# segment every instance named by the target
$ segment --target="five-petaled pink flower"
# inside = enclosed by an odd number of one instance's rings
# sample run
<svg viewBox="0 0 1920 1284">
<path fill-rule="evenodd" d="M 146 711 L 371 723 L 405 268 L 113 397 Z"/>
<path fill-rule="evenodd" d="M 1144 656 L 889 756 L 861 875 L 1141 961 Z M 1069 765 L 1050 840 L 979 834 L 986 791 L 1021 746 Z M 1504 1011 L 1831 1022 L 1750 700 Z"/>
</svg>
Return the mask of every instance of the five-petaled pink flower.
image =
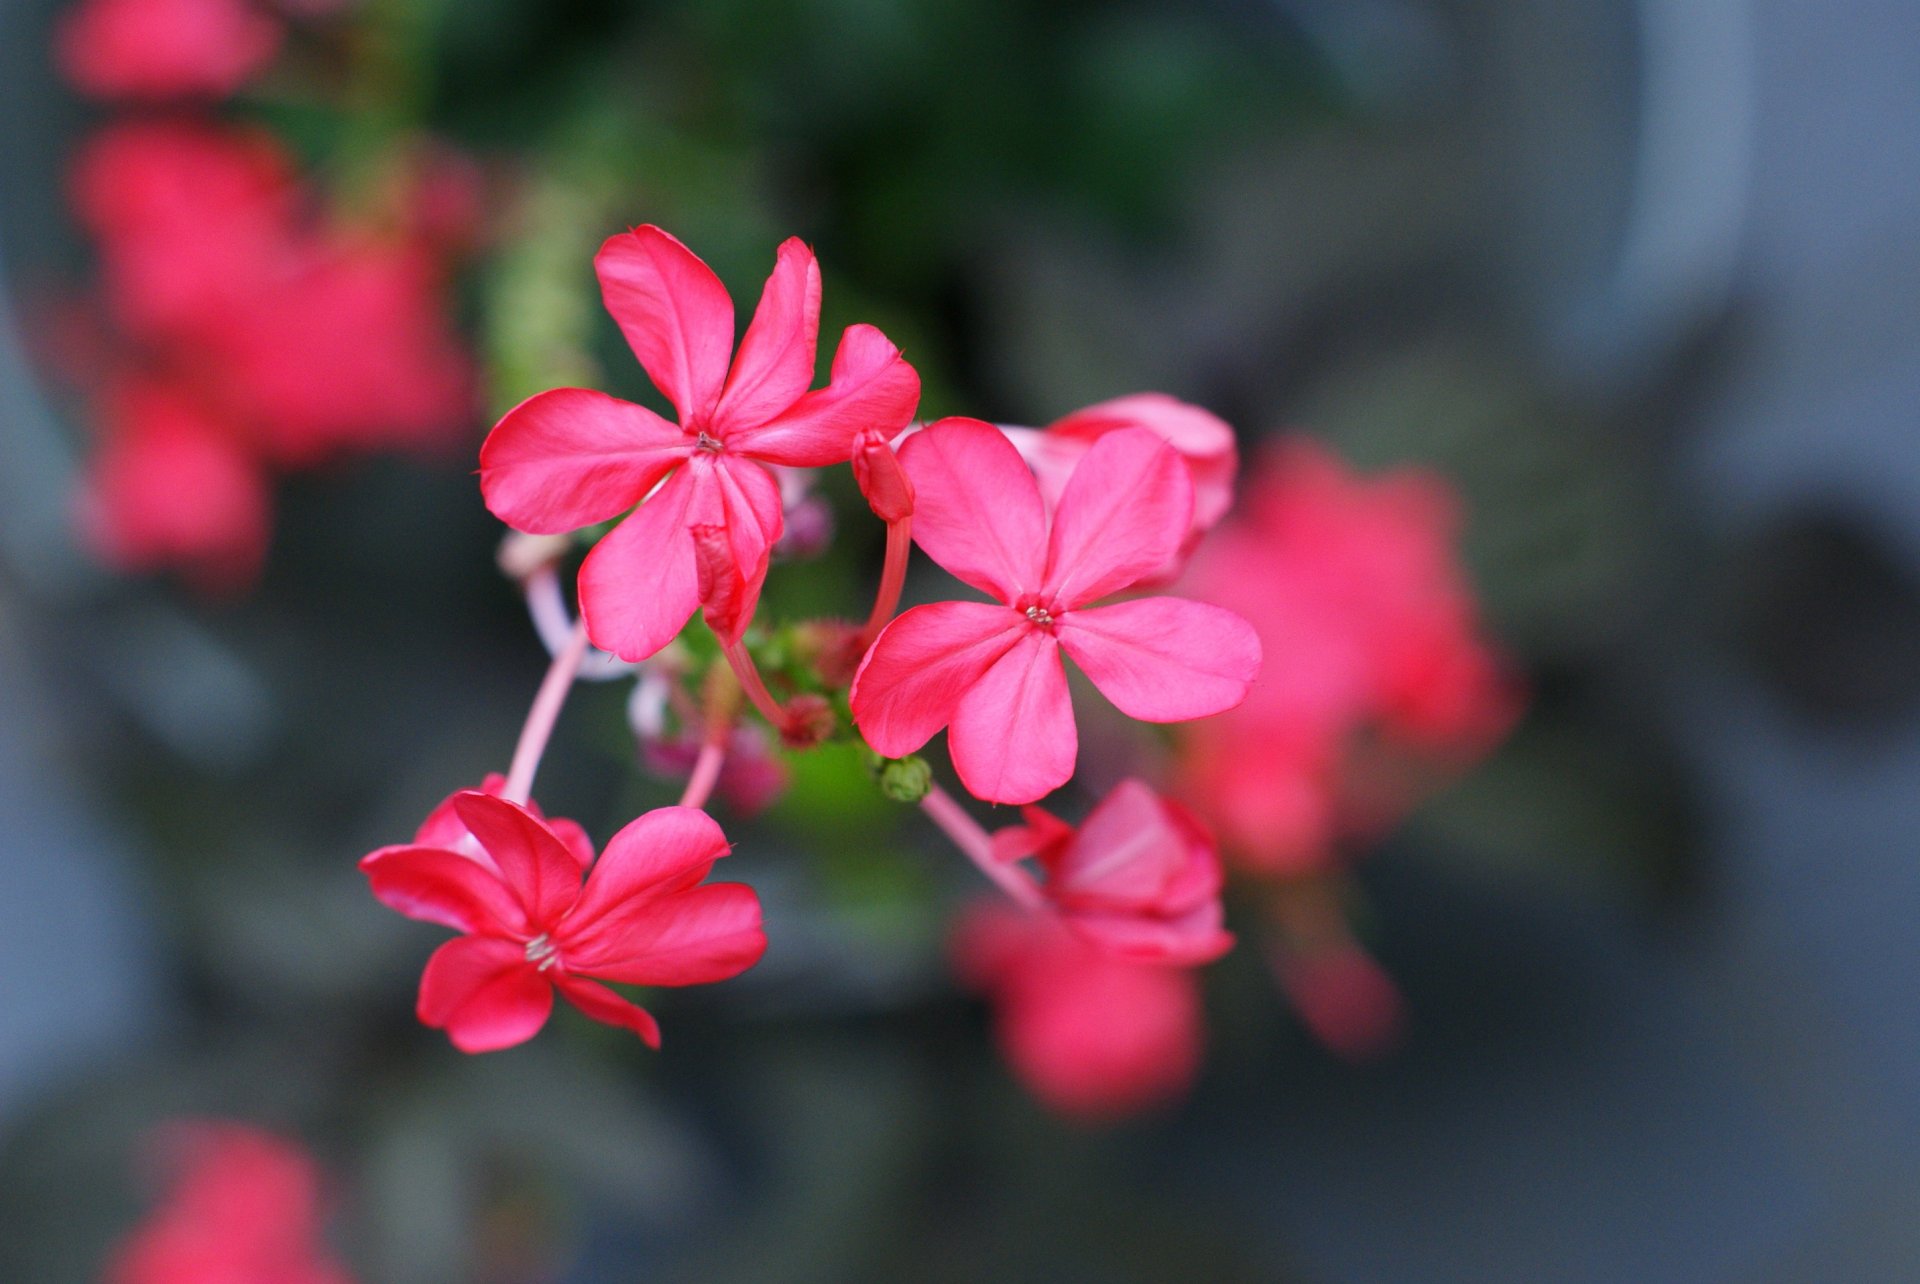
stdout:
<svg viewBox="0 0 1920 1284">
<path fill-rule="evenodd" d="M 891 622 L 862 661 L 851 694 L 853 717 L 873 750 L 893 758 L 915 751 L 944 726 L 960 780 L 979 799 L 1009 803 L 1033 802 L 1071 778 L 1077 755 L 1077 732 L 1059 651 L 1063 647 L 1103 694 L 1131 718 L 1169 723 L 1220 713 L 1241 701 L 1260 668 L 1260 643 L 1248 623 L 1224 608 L 1168 597 L 1149 597 L 1093 609 L 1092 603 L 1127 588 L 1167 564 L 1189 531 L 1194 490 L 1179 456 L 1153 433 L 1136 427 L 1108 433 L 1086 451 L 1049 519 L 1033 475 L 1000 431 L 975 419 L 945 419 L 908 438 L 899 455 L 915 494 L 913 537 L 928 555 L 962 580 L 993 595 L 998 603 L 942 602 L 914 607 Z"/>
<path fill-rule="evenodd" d="M 757 963 L 766 945 L 757 895 L 742 883 L 701 883 L 728 845 L 717 824 L 701 810 L 679 807 L 654 809 L 613 836 L 598 862 L 525 807 L 479 791 L 465 791 L 451 800 L 462 836 L 441 816 L 443 846 L 411 845 L 379 849 L 360 861 L 378 899 L 400 913 L 465 933 L 434 952 L 422 977 L 417 1014 L 468 1053 L 516 1046 L 535 1035 L 549 1016 L 555 989 L 591 1018 L 631 1030 L 657 1048 L 659 1029 L 652 1015 L 589 977 L 637 985 L 672 986 L 708 983 L 732 977 Z"/>
<path fill-rule="evenodd" d="M 481 451 L 481 486 L 489 509 L 512 527 L 534 534 L 557 534 L 612 518 L 637 504 L 637 510 L 601 541 L 580 570 L 580 605 L 594 644 L 630 660 L 644 659 L 670 641 L 702 602 L 715 629 L 735 643 L 751 617 L 783 517 L 778 485 L 767 465 L 820 466 L 849 461 L 857 434 L 876 425 L 904 425 L 919 397 L 918 376 L 880 332 L 862 324 L 846 330 L 826 388 L 813 391 L 820 294 L 820 275 L 811 251 L 798 238 L 784 242 L 751 323 L 734 356 L 734 307 L 718 277 L 680 242 L 655 226 L 610 237 L 594 260 L 605 303 L 651 379 L 679 412 L 677 425 L 642 407 L 591 390 L 563 388 L 536 395 L 509 412 L 492 431 Z"/>
<path fill-rule="evenodd" d="M 1034 857 L 1046 872 L 1045 893 L 1062 920 L 1082 938 L 1117 956 L 1191 965 L 1212 961 L 1232 947 L 1234 936 L 1222 928 L 1222 870 L 1215 844 L 1197 819 L 1181 805 L 1161 797 L 1142 781 L 1130 779 L 1117 784 L 1076 829 L 1035 805 L 1023 809 L 1024 824 L 1003 829 L 994 834 L 995 856 L 1003 861 Z"/>
</svg>

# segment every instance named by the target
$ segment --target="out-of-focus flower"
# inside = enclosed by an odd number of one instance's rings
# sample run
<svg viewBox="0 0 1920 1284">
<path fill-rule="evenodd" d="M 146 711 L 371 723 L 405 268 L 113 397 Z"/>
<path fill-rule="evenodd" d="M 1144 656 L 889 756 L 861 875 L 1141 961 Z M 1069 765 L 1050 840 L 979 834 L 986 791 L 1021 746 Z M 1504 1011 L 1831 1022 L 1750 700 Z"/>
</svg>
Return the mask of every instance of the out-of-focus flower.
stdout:
<svg viewBox="0 0 1920 1284">
<path fill-rule="evenodd" d="M 1195 554 L 1185 586 L 1196 596 L 1235 608 L 1257 628 L 1270 659 L 1242 704 L 1230 714 L 1187 729 L 1182 738 L 1179 785 L 1234 855 L 1253 868 L 1288 873 L 1321 868 L 1332 859 L 1334 843 L 1356 822 L 1354 800 L 1364 797 L 1370 810 L 1393 805 L 1372 782 L 1352 779 L 1380 762 L 1383 751 L 1457 764 L 1483 753 L 1511 724 L 1520 707 L 1516 687 L 1481 632 L 1476 602 L 1456 559 L 1456 502 L 1440 480 L 1408 471 L 1373 480 L 1355 478 L 1321 449 L 1300 442 L 1268 459 L 1245 489 L 1239 516 L 1221 526 Z M 1392 772 L 1393 792 L 1404 794 L 1424 773 Z"/>
<path fill-rule="evenodd" d="M 1381 965 L 1356 945 L 1350 943 L 1322 951 L 1302 954 L 1283 949 L 1276 952 L 1273 965 L 1276 976 L 1302 1021 L 1322 1045 L 1348 1060 L 1363 1061 L 1382 1055 L 1399 1039 L 1405 1020 L 1405 1004 L 1397 986 Z"/>
<path fill-rule="evenodd" d="M 264 69 L 278 51 L 283 35 L 283 25 L 247 0 L 86 0 L 65 16 L 56 33 L 56 52 L 61 70 L 80 92 L 103 98 L 220 98 L 231 94 Z"/>
<path fill-rule="evenodd" d="M 736 356 L 732 299 L 707 265 L 660 228 L 646 226 L 608 239 L 594 260 L 605 303 L 652 381 L 679 412 L 677 425 L 640 406 L 590 390 L 566 388 L 541 393 L 511 410 L 490 433 L 481 452 L 481 486 L 488 506 L 503 522 L 529 533 L 563 533 L 640 507 L 597 545 L 580 571 L 581 608 L 594 644 L 630 660 L 644 659 L 668 644 L 702 602 L 733 644 L 751 615 L 783 517 L 778 486 L 767 465 L 819 466 L 848 461 L 856 434 L 873 423 L 906 422 L 918 400 L 919 377 L 877 330 L 855 325 L 843 337 L 828 387 L 812 392 L 820 299 L 819 271 L 810 250 L 796 238 L 785 242 Z"/>
<path fill-rule="evenodd" d="M 1220 897 L 1222 870 L 1212 839 L 1187 809 L 1156 794 L 1145 782 L 1130 779 L 1117 784 L 1076 829 L 1034 805 L 1023 809 L 1024 825 L 1003 828 L 994 835 L 995 856 L 1003 861 L 1034 857 L 1046 872 L 1045 894 L 1064 922 L 1086 941 L 1122 957 L 1193 965 L 1214 960 L 1231 947 L 1234 937 L 1223 929 Z"/>
<path fill-rule="evenodd" d="M 744 884 L 701 882 L 729 846 L 713 819 L 695 808 L 661 808 L 643 815 L 617 833 L 582 882 L 579 854 L 527 808 L 480 791 L 466 791 L 453 797 L 454 816 L 476 843 L 477 850 L 415 845 L 378 849 L 360 861 L 378 899 L 409 917 L 454 928 L 464 934 L 440 947 L 428 961 L 421 983 L 417 1013 L 424 1024 L 445 1030 L 456 1047 L 471 1054 L 515 1046 L 536 1034 L 550 1014 L 555 989 L 593 1019 L 631 1030 L 651 1046 L 659 1046 L 659 1029 L 651 1014 L 591 978 L 642 985 L 675 986 L 714 982 L 736 975 L 756 963 L 766 947 L 757 895 Z"/>
<path fill-rule="evenodd" d="M 115 321 L 131 336 L 142 341 L 176 342 L 198 336 L 227 321 L 235 308 L 281 282 L 298 201 L 292 159 L 273 136 L 257 130 L 183 120 L 138 120 L 114 124 L 93 135 L 78 152 L 70 172 L 70 196 L 77 216 L 96 240 L 106 301 Z"/>
<path fill-rule="evenodd" d="M 1125 428 L 1144 428 L 1171 445 L 1186 465 L 1193 484 L 1194 498 L 1190 527 L 1177 556 L 1147 578 L 1147 582 L 1163 582 L 1177 574 L 1183 560 L 1204 533 L 1212 529 L 1231 507 L 1239 457 L 1232 428 L 1212 412 L 1158 392 L 1123 396 L 1078 410 L 1040 429 L 1004 426 L 1001 431 L 1013 442 L 1035 474 L 1049 512 L 1056 506 L 1072 473 L 1090 446 L 1105 434 Z"/>
<path fill-rule="evenodd" d="M 1085 453 L 1050 520 L 1032 474 L 999 430 L 975 420 L 947 418 L 908 438 L 899 456 L 914 491 L 913 537 L 924 551 L 958 578 L 995 596 L 997 603 L 943 602 L 914 607 L 888 624 L 862 662 L 851 691 L 852 716 L 874 751 L 893 759 L 914 752 L 944 726 L 955 768 L 969 791 L 984 801 L 1030 803 L 1068 780 L 1077 758 L 1077 732 L 1059 651 L 1064 648 L 1103 694 L 1131 718 L 1170 723 L 1218 713 L 1240 702 L 1260 667 L 1260 646 L 1252 628 L 1230 610 L 1172 597 L 1151 597 L 1093 609 L 1091 604 L 1136 583 L 1171 559 L 1189 530 L 1193 488 L 1176 453 L 1147 430 L 1125 429 L 1106 434 Z"/>
<path fill-rule="evenodd" d="M 296 1144 L 253 1128 L 232 1123 L 196 1122 L 173 1124 L 156 1136 L 158 1157 L 171 1178 L 162 1203 L 117 1246 L 103 1273 L 104 1284 L 351 1284 L 351 1276 L 330 1255 L 321 1241 L 322 1218 L 321 1175 L 315 1162 Z"/>
<path fill-rule="evenodd" d="M 1113 1119 L 1174 1101 L 1187 1091 L 1202 1059 L 1204 1028 L 1198 978 L 1185 968 L 1125 959 L 1092 945 L 1066 929 L 1051 915 L 1026 913 L 998 902 L 977 906 L 957 923 L 950 949 L 962 982 L 987 996 L 993 1007 L 997 1039 L 1012 1069 L 1033 1094 L 1054 1111 L 1091 1122 Z"/>
<path fill-rule="evenodd" d="M 153 379 L 126 379 L 108 391 L 99 409 L 105 437 L 88 462 L 77 498 L 77 518 L 84 537 L 105 563 L 126 573 L 178 567 L 199 590 L 216 595 L 244 589 L 256 580 L 266 548 L 270 523 L 267 483 L 256 462 L 228 424 L 211 415 L 187 393 Z"/>
</svg>

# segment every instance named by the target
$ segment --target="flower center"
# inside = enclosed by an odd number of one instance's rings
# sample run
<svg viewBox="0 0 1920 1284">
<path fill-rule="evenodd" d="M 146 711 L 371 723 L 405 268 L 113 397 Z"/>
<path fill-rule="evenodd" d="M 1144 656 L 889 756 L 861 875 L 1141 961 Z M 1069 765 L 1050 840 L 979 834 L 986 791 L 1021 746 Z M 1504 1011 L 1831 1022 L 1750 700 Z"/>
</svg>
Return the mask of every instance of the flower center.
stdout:
<svg viewBox="0 0 1920 1284">
<path fill-rule="evenodd" d="M 1031 604 L 1026 607 L 1024 611 L 1025 616 L 1034 624 L 1043 628 L 1051 628 L 1054 622 L 1054 617 L 1047 608 L 1038 604 Z"/>
<path fill-rule="evenodd" d="M 709 453 L 718 454 L 722 449 L 722 442 L 702 428 L 697 435 L 696 448 Z"/>
<path fill-rule="evenodd" d="M 525 951 L 526 961 L 537 965 L 537 970 L 543 972 L 558 962 L 558 947 L 552 943 L 548 934 L 543 933 L 526 942 Z"/>
</svg>

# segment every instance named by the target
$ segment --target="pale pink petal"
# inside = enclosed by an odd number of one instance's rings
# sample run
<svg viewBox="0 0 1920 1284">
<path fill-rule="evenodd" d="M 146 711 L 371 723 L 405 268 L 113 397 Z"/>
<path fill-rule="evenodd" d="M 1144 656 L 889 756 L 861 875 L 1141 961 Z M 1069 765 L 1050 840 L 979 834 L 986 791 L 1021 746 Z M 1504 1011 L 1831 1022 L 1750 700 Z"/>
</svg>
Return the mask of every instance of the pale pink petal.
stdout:
<svg viewBox="0 0 1920 1284">
<path fill-rule="evenodd" d="M 390 908 L 413 919 L 440 924 L 464 933 L 505 935 L 524 931 L 527 916 L 516 897 L 493 871 L 469 857 L 441 847 L 397 846 L 379 849 L 362 858 L 358 866 L 368 876 L 373 895 Z"/>
<path fill-rule="evenodd" d="M 649 1012 L 592 980 L 557 972 L 552 979 L 564 997 L 578 1009 L 596 1021 L 632 1031 L 650 1047 L 657 1050 L 661 1042 L 658 1024 Z"/>
<path fill-rule="evenodd" d="M 1031 630 L 969 689 L 955 708 L 949 733 L 949 750 L 957 773 L 968 791 L 984 801 L 1029 804 L 1062 785 L 1072 776 L 1077 752 L 1077 732 L 1056 639 L 1042 630 Z"/>
<path fill-rule="evenodd" d="M 581 939 L 603 914 L 635 898 L 668 893 L 698 884 L 717 859 L 726 854 L 730 846 L 716 821 L 698 808 L 676 806 L 653 809 L 626 825 L 610 840 L 563 929 L 569 940 Z"/>
<path fill-rule="evenodd" d="M 1122 429 L 1100 438 L 1077 464 L 1054 513 L 1045 581 L 1046 592 L 1062 608 L 1070 609 L 1099 600 L 1161 568 L 1176 555 L 1188 531 L 1193 499 L 1191 480 L 1177 453 L 1145 429 Z"/>
<path fill-rule="evenodd" d="M 812 251 L 796 237 L 780 245 L 775 266 L 735 358 L 714 419 L 717 434 L 726 435 L 735 429 L 756 426 L 787 408 L 806 391 L 814 379 L 821 286 L 820 273 Z"/>
<path fill-rule="evenodd" d="M 1134 600 L 1096 609 L 1071 611 L 1057 618 L 1056 629 L 1061 645 L 1106 697 L 1128 716 L 1148 722 L 1175 722 L 1218 714 L 1240 703 L 1261 668 L 1261 644 L 1253 629 L 1238 615 L 1219 607 L 1168 596 Z"/>
<path fill-rule="evenodd" d="M 582 565 L 579 577 L 581 609 L 593 644 L 632 662 L 646 659 L 673 640 L 698 605 L 697 577 L 687 516 L 696 489 L 689 466 L 676 473 L 645 503 L 600 541 Z"/>
<path fill-rule="evenodd" d="M 456 796 L 455 811 L 483 848 L 492 856 L 507 883 L 526 910 L 530 926 L 540 930 L 557 921 L 580 897 L 580 867 L 574 853 L 538 819 L 520 805 L 473 790 Z"/>
<path fill-rule="evenodd" d="M 734 319 L 731 299 L 713 271 L 677 239 L 651 224 L 609 238 L 594 258 L 605 305 L 654 383 L 678 409 L 683 427 L 700 427 L 708 420 L 721 394 L 733 349 Z"/>
<path fill-rule="evenodd" d="M 728 437 L 729 447 L 766 462 L 798 466 L 824 466 L 849 460 L 857 435 L 868 430 L 891 437 L 907 426 L 918 404 L 920 385 L 918 374 L 879 330 L 867 325 L 853 325 L 844 332 L 835 356 L 828 386 L 806 394 L 763 424 L 730 427 Z"/>
<path fill-rule="evenodd" d="M 446 943 L 430 957 L 422 976 L 417 1007 L 418 1018 L 429 1027 L 444 1029 L 455 1046 L 466 1053 L 494 1051 L 521 1044 L 538 1032 L 551 1013 L 552 988 L 545 977 L 525 957 L 524 947 L 516 942 L 484 937 L 462 937 Z"/>
<path fill-rule="evenodd" d="M 886 757 L 898 757 L 914 752 L 950 721 L 961 698 L 1031 627 L 1028 620 L 1004 606 L 970 602 L 945 602 L 916 606 L 891 621 L 862 660 L 850 692 L 853 718 L 870 747 Z"/>
<path fill-rule="evenodd" d="M 534 534 L 559 534 L 611 518 L 635 504 L 690 451 L 691 443 L 681 429 L 643 407 L 590 390 L 563 387 L 538 394 L 509 411 L 489 434 L 480 451 L 481 488 L 489 510 L 511 527 Z"/>
<path fill-rule="evenodd" d="M 738 883 L 709 883 L 661 896 L 637 899 L 603 914 L 594 924 L 591 937 L 582 941 L 564 938 L 561 953 L 569 970 L 624 983 L 665 986 L 701 984 L 727 979 L 756 964 L 766 947 L 759 900 L 752 888 Z"/>
<path fill-rule="evenodd" d="M 1187 836 L 1173 826 L 1159 796 L 1139 779 L 1128 779 L 1115 786 L 1083 821 L 1073 840 L 1060 849 L 1059 857 L 1049 870 L 1051 888 L 1056 894 L 1074 897 L 1095 897 L 1107 902 L 1143 904 L 1156 898 L 1191 861 Z"/>
<path fill-rule="evenodd" d="M 1137 427 L 1149 430 L 1172 446 L 1186 463 L 1193 479 L 1195 493 L 1193 523 L 1200 530 L 1210 529 L 1230 507 L 1238 454 L 1234 432 L 1226 422 L 1203 408 L 1158 392 L 1122 396 L 1076 411 L 1048 426 L 1047 434 L 1090 442 L 1120 428 Z"/>
<path fill-rule="evenodd" d="M 902 464 L 915 489 L 913 538 L 930 557 L 958 578 L 1011 604 L 1024 593 L 1040 589 L 1047 545 L 1046 520 L 1035 480 L 1015 449 L 996 428 L 977 420 L 949 417 L 909 437 L 899 451 Z"/>
</svg>

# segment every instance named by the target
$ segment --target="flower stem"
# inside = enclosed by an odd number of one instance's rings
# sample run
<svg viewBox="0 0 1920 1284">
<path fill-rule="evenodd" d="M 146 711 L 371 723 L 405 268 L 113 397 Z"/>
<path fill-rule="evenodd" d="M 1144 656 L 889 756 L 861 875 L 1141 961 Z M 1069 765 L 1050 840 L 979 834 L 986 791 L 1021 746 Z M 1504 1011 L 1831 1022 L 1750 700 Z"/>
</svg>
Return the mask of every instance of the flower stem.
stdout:
<svg viewBox="0 0 1920 1284">
<path fill-rule="evenodd" d="M 524 804 L 530 797 L 532 782 L 560 711 L 587 650 L 588 642 L 585 623 L 583 619 L 575 623 L 563 648 L 555 655 L 532 704 L 516 745 L 507 780 L 501 796 L 509 801 Z"/>
<path fill-rule="evenodd" d="M 920 804 L 922 809 L 981 871 L 1024 908 L 1037 911 L 1045 906 L 1044 898 L 1034 880 L 1016 865 L 999 861 L 994 856 L 991 837 L 955 800 L 937 785 L 930 785 Z"/>
<path fill-rule="evenodd" d="M 557 572 L 550 566 L 535 571 L 525 582 L 525 595 L 530 616 L 543 643 L 551 655 L 557 657 L 569 642 L 574 624 Z M 629 675 L 636 671 L 638 666 L 606 652 L 589 648 L 577 672 L 578 679 L 588 681 L 604 681 Z"/>
<path fill-rule="evenodd" d="M 704 807 L 717 781 L 726 757 L 726 748 L 724 744 L 709 740 L 703 742 L 690 777 L 679 803 L 683 807 Z"/>
<path fill-rule="evenodd" d="M 902 590 L 911 547 L 911 514 L 888 524 L 884 567 L 881 581 L 871 613 L 860 635 L 859 651 L 864 652 L 891 619 L 897 609 Z"/>
<path fill-rule="evenodd" d="M 740 642 L 727 643 L 723 641 L 722 650 L 740 684 L 742 690 L 754 707 L 779 731 L 787 727 L 789 720 L 786 710 L 770 692 L 761 676 L 751 655 Z"/>
</svg>

